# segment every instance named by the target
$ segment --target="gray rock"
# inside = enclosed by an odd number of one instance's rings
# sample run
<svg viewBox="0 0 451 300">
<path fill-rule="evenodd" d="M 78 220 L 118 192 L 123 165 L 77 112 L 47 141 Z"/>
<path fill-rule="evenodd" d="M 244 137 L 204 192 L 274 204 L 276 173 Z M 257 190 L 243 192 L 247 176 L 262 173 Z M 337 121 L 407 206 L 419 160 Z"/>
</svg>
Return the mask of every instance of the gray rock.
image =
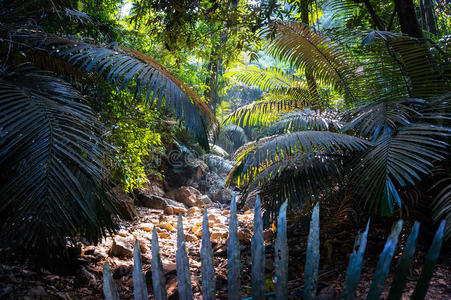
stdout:
<svg viewBox="0 0 451 300">
<path fill-rule="evenodd" d="M 198 190 L 193 187 L 189 186 L 183 186 L 176 190 L 174 197 L 177 201 L 182 203 L 189 207 L 198 206 L 203 206 L 202 198 L 201 200 L 202 195 Z"/>
<path fill-rule="evenodd" d="M 135 206 L 134 201 L 128 194 L 124 192 L 120 186 L 117 186 L 113 188 L 113 193 L 115 194 L 119 201 L 116 207 L 119 211 L 122 217 L 126 220 L 131 221 L 137 218 L 138 214 Z"/>
<path fill-rule="evenodd" d="M 204 206 L 208 207 L 212 205 L 212 201 L 208 195 L 202 195 L 200 199 L 204 205 Z"/>
<path fill-rule="evenodd" d="M 159 179 L 155 177 L 150 177 L 148 178 L 149 182 L 144 184 L 144 188 L 142 190 L 143 193 L 145 193 L 163 197 L 165 196 L 165 186 L 164 181 Z"/>
<path fill-rule="evenodd" d="M 137 195 L 141 205 L 148 208 L 157 209 L 165 209 L 170 206 L 172 207 L 176 207 L 185 208 L 182 204 L 176 201 L 163 197 L 147 193 L 140 192 L 139 191 Z"/>
<path fill-rule="evenodd" d="M 115 237 L 111 248 L 109 254 L 113 256 L 120 257 L 132 257 L 133 255 L 133 250 L 132 246 L 129 241 L 123 238 L 117 237 Z"/>
</svg>

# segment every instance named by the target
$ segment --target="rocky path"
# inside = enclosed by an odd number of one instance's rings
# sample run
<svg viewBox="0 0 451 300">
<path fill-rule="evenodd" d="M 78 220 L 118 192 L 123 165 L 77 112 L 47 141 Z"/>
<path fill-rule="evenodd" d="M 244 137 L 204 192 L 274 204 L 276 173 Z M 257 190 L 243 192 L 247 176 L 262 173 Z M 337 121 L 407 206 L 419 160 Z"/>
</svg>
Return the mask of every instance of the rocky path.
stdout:
<svg viewBox="0 0 451 300">
<path fill-rule="evenodd" d="M 44 270 L 32 270 L 27 266 L 3 260 L 0 261 L 0 299 L 103 299 L 102 283 L 102 266 L 107 261 L 110 265 L 121 299 L 133 299 L 132 258 L 132 251 L 135 238 L 140 241 L 143 258 L 143 267 L 146 274 L 147 285 L 151 290 L 151 237 L 153 228 L 157 229 L 160 245 L 160 253 L 163 264 L 169 299 L 178 299 L 176 270 L 175 265 L 177 212 L 183 213 L 184 231 L 190 264 L 191 278 L 195 299 L 201 299 L 200 290 L 200 256 L 202 208 L 196 206 L 181 209 L 176 206 L 155 209 L 144 207 L 136 207 L 137 218 L 132 221 L 117 220 L 121 227 L 116 235 L 107 238 L 97 245 L 83 245 L 74 271 L 67 275 L 60 275 Z M 354 235 L 349 233 L 356 230 L 356 225 L 343 223 L 327 233 L 327 228 L 321 228 L 325 232 L 321 237 L 322 245 L 318 287 L 319 299 L 338 299 L 343 283 L 350 252 L 352 251 Z M 227 299 L 227 250 L 228 224 L 229 210 L 217 207 L 208 207 L 209 222 L 214 252 L 214 261 L 216 276 L 217 299 Z M 308 230 L 304 228 L 297 218 L 293 218 L 288 227 L 290 256 L 289 269 L 289 283 L 290 299 L 301 299 L 304 277 L 305 253 Z M 368 291 L 377 261 L 390 229 L 392 220 L 387 220 L 374 223 L 370 232 L 368 244 L 372 245 L 366 254 L 356 299 L 364 299 Z M 243 290 L 243 298 L 250 293 L 250 240 L 252 235 L 253 215 L 251 209 L 238 213 L 241 260 L 241 279 Z M 426 299 L 450 299 L 450 259 L 445 246 L 436 268 Z M 266 251 L 265 269 L 267 290 L 272 290 L 273 256 L 272 228 L 264 231 Z M 415 261 L 406 289 L 405 300 L 410 295 L 421 272 L 422 264 L 427 249 L 421 249 L 420 254 Z M 396 254 L 392 266 L 396 266 L 400 255 Z M 388 284 L 383 295 L 388 293 Z M 332 215 L 333 209 L 328 207 L 325 213 L 330 209 Z M 322 217 L 330 219 L 331 215 Z M 392 281 L 389 275 L 388 282 Z"/>
<path fill-rule="evenodd" d="M 167 282 L 168 296 L 172 299 L 177 299 L 177 283 L 175 263 L 177 214 L 169 214 L 162 209 L 152 209 L 144 207 L 137 207 L 138 219 L 132 222 L 118 220 L 121 228 L 116 235 L 105 239 L 99 244 L 95 246 L 82 246 L 79 262 L 81 266 L 75 275 L 59 276 L 44 270 L 40 272 L 33 272 L 18 266 L 0 265 L 0 272 L 8 273 L 8 279 L 0 284 L 0 291 L 6 299 L 37 299 L 41 298 L 50 299 L 98 299 L 103 298 L 102 285 L 102 267 L 105 262 L 109 262 L 121 299 L 133 299 L 133 286 L 132 271 L 133 267 L 132 252 L 135 239 L 140 241 L 141 248 L 148 287 L 151 288 L 151 271 L 150 267 L 152 230 L 155 226 L 158 233 L 160 245 L 160 253 Z M 226 294 L 227 281 L 226 274 L 226 258 L 227 254 L 226 243 L 228 235 L 228 222 L 229 210 L 214 208 L 208 208 L 209 221 L 212 243 L 215 257 L 214 259 L 218 292 Z M 191 207 L 184 213 L 183 220 L 187 249 L 189 256 L 195 298 L 200 298 L 200 250 L 202 227 L 202 209 L 198 207 Z M 239 214 L 239 238 L 243 248 L 250 244 L 253 215 L 250 210 Z"/>
</svg>

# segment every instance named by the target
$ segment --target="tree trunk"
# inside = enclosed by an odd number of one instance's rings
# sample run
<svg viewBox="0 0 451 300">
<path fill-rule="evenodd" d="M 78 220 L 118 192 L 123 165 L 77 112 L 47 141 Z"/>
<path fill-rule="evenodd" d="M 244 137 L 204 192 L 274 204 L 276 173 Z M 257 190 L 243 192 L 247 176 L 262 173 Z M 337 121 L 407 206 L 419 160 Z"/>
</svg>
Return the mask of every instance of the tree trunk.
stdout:
<svg viewBox="0 0 451 300">
<path fill-rule="evenodd" d="M 305 74 L 307 83 L 310 94 L 313 99 L 319 102 L 319 97 L 318 93 L 317 84 L 314 76 L 311 71 L 307 70 L 306 69 Z M 309 1 L 305 0 L 301 1 L 301 20 L 303 24 L 309 25 Z"/>
<path fill-rule="evenodd" d="M 395 51 L 399 53 L 407 75 L 410 79 L 411 85 L 411 97 L 426 98 L 443 92 L 443 78 L 435 68 L 437 64 L 432 56 L 424 39 L 423 33 L 417 18 L 414 5 L 413 0 L 395 0 L 395 9 L 397 13 L 402 33 L 420 39 L 418 40 L 412 40 L 409 49 L 405 44 L 401 48 L 394 45 Z M 417 48 L 415 52 L 413 50 Z"/>
<path fill-rule="evenodd" d="M 423 25 L 423 29 L 428 31 L 434 34 L 435 36 L 437 33 L 436 23 L 435 21 L 433 9 L 433 4 L 431 0 L 421 0 L 420 2 L 420 6 L 422 15 Z"/>
<path fill-rule="evenodd" d="M 221 75 L 222 65 L 222 57 L 219 57 L 218 54 L 220 48 L 224 46 L 228 39 L 228 31 L 226 27 L 220 32 L 220 39 L 218 43 L 212 47 L 209 63 L 207 68 L 209 75 L 206 80 L 206 84 L 209 88 L 205 95 L 209 101 L 209 105 L 213 113 L 216 113 L 216 106 L 220 103 L 219 94 L 219 79 Z"/>
<path fill-rule="evenodd" d="M 418 22 L 416 14 L 414 5 L 412 0 L 395 0 L 395 9 L 397 13 L 401 27 L 402 33 L 414 37 L 418 38 L 422 38 L 423 34 L 420 26 Z"/>
</svg>

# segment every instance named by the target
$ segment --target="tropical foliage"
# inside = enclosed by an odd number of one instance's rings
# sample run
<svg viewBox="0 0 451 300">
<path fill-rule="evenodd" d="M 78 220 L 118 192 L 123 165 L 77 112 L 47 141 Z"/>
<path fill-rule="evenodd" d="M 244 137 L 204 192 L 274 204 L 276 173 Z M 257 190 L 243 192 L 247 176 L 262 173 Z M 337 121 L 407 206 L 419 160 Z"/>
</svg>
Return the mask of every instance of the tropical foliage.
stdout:
<svg viewBox="0 0 451 300">
<path fill-rule="evenodd" d="M 138 51 L 115 44 L 96 43 L 86 37 L 69 36 L 55 30 L 51 32 L 45 30 L 46 26 L 66 16 L 79 25 L 92 22 L 88 15 L 73 9 L 71 1 L 40 1 L 28 0 L 17 6 L 16 1 L 2 1 L 0 5 L 2 23 L 0 30 L 2 59 L 0 112 L 2 139 L 0 161 L 2 172 L 2 196 L 0 208 L 2 232 L 5 237 L 26 249 L 35 249 L 37 253 L 47 253 L 42 258 L 61 257 L 67 242 L 74 244 L 80 236 L 93 243 L 116 228 L 111 218 L 116 214 L 115 199 L 111 192 L 110 169 L 117 163 L 115 151 L 108 143 L 101 124 L 89 106 L 89 95 L 101 92 L 112 83 L 116 94 L 123 91 L 133 98 L 138 108 L 153 107 L 163 108 L 177 117 L 196 138 L 201 146 L 208 149 L 210 135 L 215 136 L 217 129 L 217 122 L 207 105 L 190 88 L 150 57 Z M 149 154 L 148 146 L 159 145 L 159 135 L 145 130 L 141 131 L 129 119 L 126 125 L 120 122 L 112 140 L 121 139 L 119 162 Z M 122 176 L 131 180 L 125 188 L 134 188 L 144 174 L 139 161 L 128 165 L 127 171 L 136 173 Z M 133 136 L 126 126 L 133 126 Z M 151 121 L 148 114 L 143 121 Z M 77 89 L 84 91 L 83 96 Z"/>
<path fill-rule="evenodd" d="M 236 181 L 247 193 L 256 189 L 271 196 L 272 202 L 266 206 L 272 212 L 287 198 L 293 203 L 323 199 L 339 189 L 361 201 L 368 210 L 386 215 L 405 204 L 400 191 L 412 187 L 431 173 L 438 162 L 447 159 L 449 155 L 447 140 L 451 132 L 448 127 L 450 98 L 449 57 L 449 48 L 441 48 L 431 40 L 407 36 L 392 32 L 329 28 L 322 33 L 306 25 L 293 22 L 278 22 L 267 27 L 262 34 L 267 40 L 266 49 L 268 53 L 292 66 L 296 72 L 305 72 L 313 75 L 319 88 L 333 89 L 335 93 L 331 96 L 316 94 L 310 89 L 304 89 L 304 94 L 294 95 L 289 91 L 307 83 L 301 79 L 280 81 L 279 78 L 292 78 L 288 75 L 251 68 L 240 72 L 236 70 L 231 72 L 237 79 L 265 90 L 270 98 L 283 86 L 286 97 L 278 97 L 276 101 L 261 100 L 241 108 L 230 115 L 228 122 L 243 126 L 266 125 L 268 137 L 246 144 L 235 153 L 237 161 L 228 178 L 229 182 Z M 444 190 L 437 205 L 433 206 L 434 214 L 444 216 L 444 194 Z M 266 107 L 266 103 L 278 104 Z M 291 103 L 304 103 L 297 106 Z"/>
</svg>

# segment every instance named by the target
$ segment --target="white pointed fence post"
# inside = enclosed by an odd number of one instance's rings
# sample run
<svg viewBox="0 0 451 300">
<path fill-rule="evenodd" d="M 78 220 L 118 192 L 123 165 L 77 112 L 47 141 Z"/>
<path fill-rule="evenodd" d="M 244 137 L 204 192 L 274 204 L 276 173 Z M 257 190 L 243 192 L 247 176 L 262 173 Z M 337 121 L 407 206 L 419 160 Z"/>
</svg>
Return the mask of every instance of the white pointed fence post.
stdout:
<svg viewBox="0 0 451 300">
<path fill-rule="evenodd" d="M 143 270 L 141 254 L 140 247 L 138 238 L 136 239 L 133 252 L 134 265 L 133 272 L 134 294 L 134 298 L 137 300 L 148 300 L 148 295 L 145 277 Z"/>
<path fill-rule="evenodd" d="M 165 279 L 160 256 L 159 249 L 159 245 L 157 232 L 154 226 L 152 236 L 152 258 L 151 263 L 152 279 L 152 283 L 154 294 L 155 300 L 167 300 L 167 293 L 165 283 Z"/>
<path fill-rule="evenodd" d="M 264 275 L 265 267 L 265 251 L 263 235 L 263 224 L 261 212 L 261 206 L 260 197 L 261 196 L 257 195 L 255 204 L 254 213 L 254 234 L 251 241 L 252 269 L 252 299 L 264 299 L 265 287 Z"/>
<path fill-rule="evenodd" d="M 240 255 L 238 233 L 237 209 L 236 204 L 236 199 L 235 195 L 233 195 L 231 204 L 230 208 L 229 227 L 229 235 L 227 243 L 227 254 L 228 260 L 227 264 L 228 270 L 228 299 L 233 300 L 239 300 L 240 298 Z"/>
<path fill-rule="evenodd" d="M 278 219 L 277 234 L 275 245 L 275 289 L 276 299 L 284 300 L 288 298 L 288 254 L 287 231 L 287 221 L 286 217 L 287 205 L 287 201 L 285 201 L 280 208 Z"/>
<path fill-rule="evenodd" d="M 178 288 L 179 300 L 189 300 L 193 299 L 191 280 L 188 256 L 186 251 L 185 238 L 183 228 L 183 221 L 182 216 L 183 215 L 179 214 L 177 228 L 177 240 L 176 261 L 176 265 Z"/>
<path fill-rule="evenodd" d="M 202 290 L 202 295 L 204 300 L 215 300 L 215 273 L 213 263 L 213 251 L 211 245 L 209 228 L 208 215 L 207 208 L 204 208 L 203 220 L 201 252 L 201 256 Z"/>
</svg>

